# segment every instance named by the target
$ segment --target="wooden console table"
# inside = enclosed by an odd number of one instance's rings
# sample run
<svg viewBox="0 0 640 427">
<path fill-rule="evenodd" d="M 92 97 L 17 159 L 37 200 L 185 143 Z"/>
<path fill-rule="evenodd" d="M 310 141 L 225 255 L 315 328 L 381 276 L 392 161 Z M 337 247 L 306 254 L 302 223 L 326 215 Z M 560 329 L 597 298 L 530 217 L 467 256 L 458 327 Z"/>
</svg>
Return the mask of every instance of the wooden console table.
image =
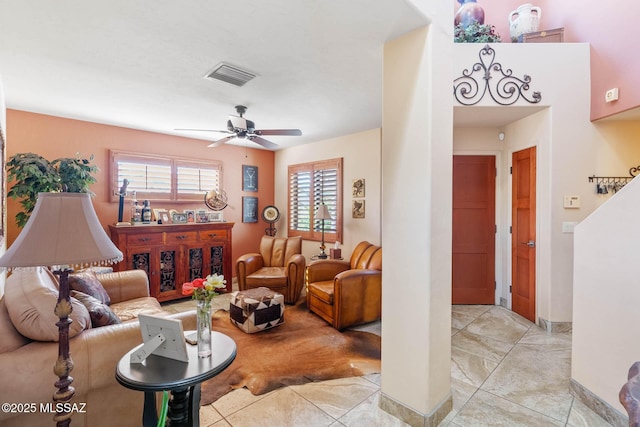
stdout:
<svg viewBox="0 0 640 427">
<path fill-rule="evenodd" d="M 225 275 L 227 292 L 231 292 L 232 280 L 232 228 L 235 223 L 223 222 L 222 223 L 180 224 L 125 226 L 109 226 L 111 240 L 123 253 L 124 257 L 123 261 L 113 266 L 115 271 L 131 269 L 142 269 L 147 272 L 150 284 L 150 294 L 161 302 L 185 297 L 182 294 L 182 284 L 215 273 Z"/>
</svg>

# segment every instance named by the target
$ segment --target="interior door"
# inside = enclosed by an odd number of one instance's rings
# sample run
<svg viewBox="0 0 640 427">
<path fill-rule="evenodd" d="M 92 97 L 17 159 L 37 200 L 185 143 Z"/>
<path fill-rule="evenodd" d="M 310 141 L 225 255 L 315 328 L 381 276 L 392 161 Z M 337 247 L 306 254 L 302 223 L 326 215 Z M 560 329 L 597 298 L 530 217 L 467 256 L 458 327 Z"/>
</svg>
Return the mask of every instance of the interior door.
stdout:
<svg viewBox="0 0 640 427">
<path fill-rule="evenodd" d="M 452 259 L 452 304 L 495 304 L 495 181 L 496 175 L 495 156 L 462 156 L 456 155 L 453 159 L 453 188 Z"/>
<path fill-rule="evenodd" d="M 536 152 L 536 146 L 528 149 L 512 153 L 512 160 L 512 310 L 535 323 L 536 284 L 535 279 L 536 253 Z"/>
</svg>

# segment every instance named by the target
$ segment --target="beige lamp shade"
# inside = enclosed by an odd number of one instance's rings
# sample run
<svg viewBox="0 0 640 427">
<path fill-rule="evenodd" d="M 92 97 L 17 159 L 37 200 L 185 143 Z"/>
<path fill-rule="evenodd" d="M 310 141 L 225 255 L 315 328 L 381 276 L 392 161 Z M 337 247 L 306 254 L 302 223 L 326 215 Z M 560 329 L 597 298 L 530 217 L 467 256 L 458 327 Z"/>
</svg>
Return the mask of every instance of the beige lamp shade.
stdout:
<svg viewBox="0 0 640 427">
<path fill-rule="evenodd" d="M 315 216 L 315 219 L 325 220 L 329 220 L 333 219 L 327 207 L 324 203 L 323 203 L 319 205 L 319 206 Z"/>
<path fill-rule="evenodd" d="M 93 208 L 89 193 L 39 193 L 35 208 L 25 227 L 8 250 L 0 259 L 0 266 L 4 268 L 46 266 L 69 266 L 78 267 L 113 264 L 123 259 L 122 253 L 112 242 L 101 225 Z"/>
</svg>

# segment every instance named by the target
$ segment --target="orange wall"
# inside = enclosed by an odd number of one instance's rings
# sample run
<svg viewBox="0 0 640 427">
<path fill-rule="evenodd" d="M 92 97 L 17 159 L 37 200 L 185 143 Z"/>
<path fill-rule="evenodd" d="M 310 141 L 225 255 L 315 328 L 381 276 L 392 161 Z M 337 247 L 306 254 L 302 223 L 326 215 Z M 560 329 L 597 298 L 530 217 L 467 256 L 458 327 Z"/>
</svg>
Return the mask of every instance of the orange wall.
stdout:
<svg viewBox="0 0 640 427">
<path fill-rule="evenodd" d="M 585 42 L 591 44 L 591 120 L 596 120 L 640 106 L 640 85 L 637 80 L 640 70 L 640 55 L 635 54 L 638 49 L 635 34 L 636 22 L 640 14 L 640 3 L 632 0 L 621 0 L 614 2 L 571 0 L 554 1 L 546 0 L 531 1 L 519 0 L 504 0 L 499 2 L 488 0 L 476 0 L 485 12 L 485 24 L 494 25 L 504 42 L 510 43 L 508 16 L 521 4 L 529 3 L 542 9 L 539 31 L 564 27 L 564 42 Z M 606 90 L 619 87 L 619 100 L 609 103 L 604 101 Z M 550 73 L 562 73 L 563 69 L 549 69 Z M 461 6 L 457 1 L 452 1 L 455 11 Z M 575 78 L 590 78 L 586 74 Z"/>
<path fill-rule="evenodd" d="M 72 157 L 79 152 L 84 158 L 94 154 L 94 162 L 100 169 L 96 176 L 98 182 L 90 188 L 96 195 L 93 200 L 94 207 L 104 227 L 117 221 L 118 203 L 110 202 L 108 195 L 109 169 L 108 165 L 109 149 L 115 149 L 199 159 L 214 159 L 223 161 L 223 187 L 229 198 L 229 205 L 223 212 L 225 221 L 236 223 L 233 229 L 233 259 L 247 252 L 255 252 L 266 227 L 266 223 L 242 223 L 242 196 L 255 196 L 259 197 L 259 213 L 264 206 L 274 203 L 274 153 L 270 151 L 227 145 L 213 149 L 207 147 L 208 141 L 173 136 L 14 110 L 7 110 L 7 158 L 19 152 L 33 152 L 51 160 L 61 157 Z M 259 166 L 259 191 L 255 193 L 243 193 L 242 188 L 242 164 Z M 20 231 L 15 224 L 15 216 L 19 209 L 17 201 L 8 199 L 7 244 L 11 245 Z M 159 207 L 157 202 L 151 206 L 177 210 L 206 208 L 204 203 L 173 204 L 165 203 Z"/>
</svg>

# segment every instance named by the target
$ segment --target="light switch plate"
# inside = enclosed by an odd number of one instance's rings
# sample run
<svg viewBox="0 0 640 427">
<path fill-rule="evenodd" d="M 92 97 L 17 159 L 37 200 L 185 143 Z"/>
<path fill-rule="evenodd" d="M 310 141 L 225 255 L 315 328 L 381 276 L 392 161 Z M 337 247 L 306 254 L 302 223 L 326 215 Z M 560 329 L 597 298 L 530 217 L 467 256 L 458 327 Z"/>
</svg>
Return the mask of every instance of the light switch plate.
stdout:
<svg viewBox="0 0 640 427">
<path fill-rule="evenodd" d="M 564 208 L 569 209 L 581 208 L 580 207 L 580 197 L 578 196 L 564 196 L 563 204 Z"/>
</svg>

